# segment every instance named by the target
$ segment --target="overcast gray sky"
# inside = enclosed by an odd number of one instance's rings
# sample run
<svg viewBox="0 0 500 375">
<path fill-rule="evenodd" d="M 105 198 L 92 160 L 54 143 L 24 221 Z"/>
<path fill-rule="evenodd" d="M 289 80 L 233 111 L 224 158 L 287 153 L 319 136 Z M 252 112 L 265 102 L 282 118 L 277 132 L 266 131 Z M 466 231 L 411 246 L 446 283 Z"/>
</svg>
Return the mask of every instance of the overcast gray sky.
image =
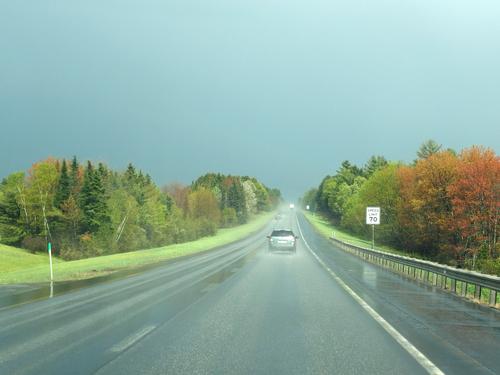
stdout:
<svg viewBox="0 0 500 375">
<path fill-rule="evenodd" d="M 123 169 L 130 160 L 161 184 L 176 180 L 187 183 L 208 171 L 256 176 L 270 186 L 281 188 L 289 199 L 318 184 L 324 175 L 334 172 L 345 158 L 361 165 L 373 154 L 383 154 L 387 159 L 412 161 L 419 145 L 429 137 L 455 150 L 478 143 L 500 150 L 500 2 L 496 0 L 344 0 L 197 0 L 114 0 L 57 1 L 17 0 L 0 3 L 0 177 L 29 167 L 32 162 L 50 156 L 104 161 L 114 168 Z"/>
</svg>

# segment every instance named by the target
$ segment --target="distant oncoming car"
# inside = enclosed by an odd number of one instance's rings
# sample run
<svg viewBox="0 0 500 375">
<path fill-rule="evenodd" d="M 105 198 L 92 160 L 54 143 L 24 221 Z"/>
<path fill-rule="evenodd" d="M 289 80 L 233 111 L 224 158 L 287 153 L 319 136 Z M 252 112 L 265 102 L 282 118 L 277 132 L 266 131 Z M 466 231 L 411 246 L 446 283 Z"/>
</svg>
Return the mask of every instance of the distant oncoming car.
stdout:
<svg viewBox="0 0 500 375">
<path fill-rule="evenodd" d="M 283 229 L 275 229 L 267 238 L 269 239 L 268 244 L 268 248 L 270 251 L 274 249 L 284 249 L 289 250 L 296 251 L 296 242 L 298 238 L 291 230 Z"/>
</svg>

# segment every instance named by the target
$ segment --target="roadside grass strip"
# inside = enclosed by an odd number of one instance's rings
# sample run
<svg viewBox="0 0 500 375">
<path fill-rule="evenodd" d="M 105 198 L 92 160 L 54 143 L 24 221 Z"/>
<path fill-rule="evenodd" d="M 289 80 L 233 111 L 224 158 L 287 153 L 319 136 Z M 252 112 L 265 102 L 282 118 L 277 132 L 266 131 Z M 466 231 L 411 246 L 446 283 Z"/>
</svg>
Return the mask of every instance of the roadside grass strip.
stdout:
<svg viewBox="0 0 500 375">
<path fill-rule="evenodd" d="M 344 242 L 366 248 L 371 248 L 372 244 L 371 240 L 366 240 L 352 235 L 334 226 L 327 220 L 320 215 L 305 211 L 304 214 L 308 220 L 316 229 L 319 233 L 328 238 L 333 237 Z M 377 250 L 383 251 L 398 255 L 409 256 L 422 259 L 418 254 L 408 253 L 386 245 L 380 245 L 376 243 L 375 246 Z"/>
<path fill-rule="evenodd" d="M 232 228 L 219 229 L 216 235 L 189 242 L 148 249 L 72 261 L 64 261 L 56 259 L 54 266 L 54 281 L 81 280 L 106 275 L 119 270 L 130 269 L 205 251 L 240 240 L 264 227 L 275 213 L 271 212 L 258 215 L 252 219 L 249 223 Z M 0 250 L 0 284 L 38 283 L 50 281 L 47 255 L 34 255 L 24 250 L 8 247 L 1 245 Z M 2 261 L 11 258 L 15 260 Z"/>
<path fill-rule="evenodd" d="M 21 249 L 1 244 L 0 245 L 0 272 L 2 273 L 19 271 L 24 269 L 48 264 L 48 253 L 34 253 Z M 53 258 L 55 263 L 60 263 L 65 261 Z"/>
</svg>

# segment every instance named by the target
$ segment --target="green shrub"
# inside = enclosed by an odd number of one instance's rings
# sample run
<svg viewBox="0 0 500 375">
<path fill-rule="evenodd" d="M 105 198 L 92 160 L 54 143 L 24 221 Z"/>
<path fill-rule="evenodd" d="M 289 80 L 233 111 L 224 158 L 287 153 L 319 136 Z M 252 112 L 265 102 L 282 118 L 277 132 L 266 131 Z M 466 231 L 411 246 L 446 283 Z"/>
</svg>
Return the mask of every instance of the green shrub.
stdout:
<svg viewBox="0 0 500 375">
<path fill-rule="evenodd" d="M 24 248 L 28 250 L 33 253 L 44 251 L 46 250 L 47 246 L 45 238 L 38 236 L 27 236 L 22 240 L 21 245 Z"/>
<path fill-rule="evenodd" d="M 496 258 L 498 259 L 485 259 L 478 262 L 478 269 L 483 273 L 500 276 L 500 258 Z"/>
</svg>

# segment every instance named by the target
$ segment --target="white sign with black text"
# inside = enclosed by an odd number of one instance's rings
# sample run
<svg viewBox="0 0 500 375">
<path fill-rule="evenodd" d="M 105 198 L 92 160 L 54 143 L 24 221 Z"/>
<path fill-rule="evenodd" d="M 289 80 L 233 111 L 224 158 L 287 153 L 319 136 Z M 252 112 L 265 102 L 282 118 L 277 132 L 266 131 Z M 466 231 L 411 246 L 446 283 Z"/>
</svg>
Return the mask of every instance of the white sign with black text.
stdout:
<svg viewBox="0 0 500 375">
<path fill-rule="evenodd" d="M 366 210 L 366 224 L 375 225 L 379 225 L 380 223 L 380 207 L 367 207 Z"/>
</svg>

